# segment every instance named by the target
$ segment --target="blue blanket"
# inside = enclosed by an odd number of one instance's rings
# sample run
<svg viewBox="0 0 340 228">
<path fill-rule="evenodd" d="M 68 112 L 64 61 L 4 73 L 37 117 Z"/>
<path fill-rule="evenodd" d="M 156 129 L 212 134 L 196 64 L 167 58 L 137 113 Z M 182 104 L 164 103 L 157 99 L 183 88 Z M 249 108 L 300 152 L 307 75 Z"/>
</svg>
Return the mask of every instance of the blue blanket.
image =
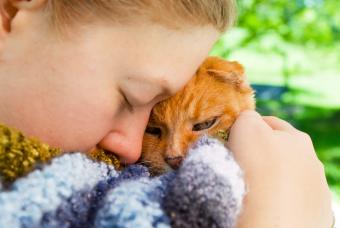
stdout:
<svg viewBox="0 0 340 228">
<path fill-rule="evenodd" d="M 40 167 L 25 177 L 15 181 L 9 189 L 3 189 L 0 194 L 0 227 L 99 227 L 235 227 L 237 217 L 240 212 L 245 191 L 245 187 L 242 172 L 229 151 L 218 140 L 203 137 L 190 149 L 188 157 L 184 161 L 179 170 L 156 177 L 151 177 L 147 167 L 140 165 L 130 165 L 122 171 L 116 171 L 112 166 L 91 160 L 86 156 L 80 153 L 65 154 Z"/>
</svg>

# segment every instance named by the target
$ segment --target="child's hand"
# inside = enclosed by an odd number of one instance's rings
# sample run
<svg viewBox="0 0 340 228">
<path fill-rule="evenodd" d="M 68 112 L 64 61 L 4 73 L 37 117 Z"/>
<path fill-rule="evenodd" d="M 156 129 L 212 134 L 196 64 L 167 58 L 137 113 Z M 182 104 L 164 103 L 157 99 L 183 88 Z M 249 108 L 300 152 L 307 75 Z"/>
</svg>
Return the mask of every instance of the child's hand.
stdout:
<svg viewBox="0 0 340 228">
<path fill-rule="evenodd" d="M 246 111 L 241 114 L 231 129 L 229 139 L 227 145 L 234 153 L 236 159 L 245 172 L 245 176 L 248 189 L 248 193 L 245 199 L 244 206 L 239 222 L 239 227 L 259 227 L 264 228 L 268 227 L 311 228 L 324 228 L 331 227 L 332 222 L 331 201 L 331 196 L 325 176 L 323 165 L 318 159 L 314 150 L 310 137 L 306 134 L 296 129 L 288 123 L 280 119 L 273 117 L 262 117 L 257 113 L 253 111 Z"/>
</svg>

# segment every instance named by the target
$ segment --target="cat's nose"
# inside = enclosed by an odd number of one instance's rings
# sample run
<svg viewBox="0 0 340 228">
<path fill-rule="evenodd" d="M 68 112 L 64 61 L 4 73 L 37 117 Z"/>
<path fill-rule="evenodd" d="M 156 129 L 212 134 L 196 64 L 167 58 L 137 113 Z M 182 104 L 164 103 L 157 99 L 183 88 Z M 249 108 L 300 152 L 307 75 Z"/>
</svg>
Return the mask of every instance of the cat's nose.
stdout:
<svg viewBox="0 0 340 228">
<path fill-rule="evenodd" d="M 183 156 L 178 156 L 176 157 L 166 157 L 165 160 L 170 166 L 170 167 L 174 169 L 178 169 L 180 166 L 182 162 L 183 158 Z"/>
</svg>

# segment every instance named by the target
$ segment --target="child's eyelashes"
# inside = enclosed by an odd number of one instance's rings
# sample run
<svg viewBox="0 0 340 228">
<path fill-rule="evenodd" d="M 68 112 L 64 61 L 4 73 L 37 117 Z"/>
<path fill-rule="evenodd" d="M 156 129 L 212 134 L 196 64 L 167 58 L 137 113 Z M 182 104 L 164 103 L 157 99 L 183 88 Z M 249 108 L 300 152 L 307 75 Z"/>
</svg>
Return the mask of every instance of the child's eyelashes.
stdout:
<svg viewBox="0 0 340 228">
<path fill-rule="evenodd" d="M 125 97 L 128 102 L 133 106 L 138 107 L 148 105 L 154 105 L 158 102 L 165 99 L 166 98 L 168 94 L 166 89 L 164 89 L 161 85 L 150 82 L 143 80 L 139 77 L 135 76 L 136 77 L 128 77 L 124 80 L 123 80 L 119 86 L 121 92 Z"/>
<path fill-rule="evenodd" d="M 153 104 L 153 105 L 159 101 L 162 100 L 162 96 L 158 94 L 156 94 L 152 91 L 149 91 L 141 89 L 141 90 L 132 92 L 127 90 L 126 91 L 122 91 L 122 96 L 123 94 L 124 99 L 129 106 L 133 107 L 137 107 Z"/>
<path fill-rule="evenodd" d="M 123 99 L 122 107 L 126 106 L 126 108 L 130 111 L 128 112 L 133 112 L 133 106 L 128 99 L 124 92 L 120 89 L 119 91 Z"/>
</svg>

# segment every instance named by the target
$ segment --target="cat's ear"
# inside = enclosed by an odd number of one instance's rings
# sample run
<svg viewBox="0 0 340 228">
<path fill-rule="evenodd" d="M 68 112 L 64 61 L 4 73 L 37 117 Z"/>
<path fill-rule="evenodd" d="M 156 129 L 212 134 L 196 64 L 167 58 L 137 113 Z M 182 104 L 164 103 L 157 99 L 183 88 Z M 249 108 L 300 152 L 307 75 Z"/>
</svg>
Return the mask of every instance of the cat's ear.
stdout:
<svg viewBox="0 0 340 228">
<path fill-rule="evenodd" d="M 227 61 L 221 58 L 217 57 L 208 57 L 201 66 L 199 70 L 200 71 L 205 71 L 208 75 L 213 77 L 217 80 L 225 83 L 232 84 L 235 88 L 241 92 L 248 92 L 252 90 L 245 75 L 243 66 L 237 62 L 235 61 Z"/>
</svg>

